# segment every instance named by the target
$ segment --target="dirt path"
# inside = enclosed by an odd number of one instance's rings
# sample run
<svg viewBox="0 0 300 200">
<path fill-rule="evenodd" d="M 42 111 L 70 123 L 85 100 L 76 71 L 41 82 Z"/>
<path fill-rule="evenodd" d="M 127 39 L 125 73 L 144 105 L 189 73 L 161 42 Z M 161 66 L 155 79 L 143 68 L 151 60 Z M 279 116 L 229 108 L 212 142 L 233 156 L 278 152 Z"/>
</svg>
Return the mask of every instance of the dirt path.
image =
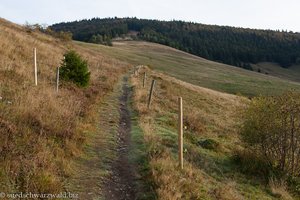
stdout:
<svg viewBox="0 0 300 200">
<path fill-rule="evenodd" d="M 129 160 L 129 152 L 131 144 L 131 134 L 130 136 L 131 128 L 131 119 L 128 104 L 130 93 L 130 89 L 128 85 L 127 77 L 125 77 L 124 80 L 121 97 L 119 98 L 120 104 L 120 115 L 119 126 L 117 136 L 117 158 L 112 164 L 112 173 L 104 183 L 104 191 L 105 199 L 110 200 L 132 200 L 136 199 L 136 193 L 135 189 L 134 184 L 136 177 L 135 168 L 133 164 Z"/>
<path fill-rule="evenodd" d="M 132 164 L 132 158 L 136 159 L 138 155 L 134 154 L 134 156 L 129 153 L 137 146 L 134 146 L 135 141 L 131 141 L 131 132 L 136 126 L 134 121 L 131 121 L 130 109 L 129 104 L 131 89 L 128 83 L 128 78 L 126 77 L 117 84 L 112 92 L 106 96 L 104 100 L 95 107 L 93 121 L 91 125 L 95 128 L 90 132 L 86 132 L 86 143 L 83 149 L 83 153 L 72 163 L 74 171 L 66 182 L 66 191 L 80 195 L 78 199 L 91 200 L 136 200 L 141 194 L 145 194 L 141 180 L 141 176 L 137 172 L 138 164 Z"/>
</svg>

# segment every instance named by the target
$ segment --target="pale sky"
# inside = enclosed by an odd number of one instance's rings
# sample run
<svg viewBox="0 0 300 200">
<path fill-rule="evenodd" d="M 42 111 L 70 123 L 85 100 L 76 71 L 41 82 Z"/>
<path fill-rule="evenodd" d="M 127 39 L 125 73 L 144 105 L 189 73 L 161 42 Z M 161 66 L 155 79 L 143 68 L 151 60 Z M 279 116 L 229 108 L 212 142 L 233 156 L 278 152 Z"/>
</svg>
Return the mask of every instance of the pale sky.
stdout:
<svg viewBox="0 0 300 200">
<path fill-rule="evenodd" d="M 96 17 L 104 18 L 105 17 L 133 17 L 150 19 L 171 20 L 175 19 L 180 20 L 196 22 L 207 24 L 227 25 L 231 26 L 263 29 L 284 30 L 300 32 L 300 0 L 0 0 L 0 17 L 23 25 L 26 22 L 52 25 L 50 24 L 66 21 L 71 21 Z"/>
</svg>

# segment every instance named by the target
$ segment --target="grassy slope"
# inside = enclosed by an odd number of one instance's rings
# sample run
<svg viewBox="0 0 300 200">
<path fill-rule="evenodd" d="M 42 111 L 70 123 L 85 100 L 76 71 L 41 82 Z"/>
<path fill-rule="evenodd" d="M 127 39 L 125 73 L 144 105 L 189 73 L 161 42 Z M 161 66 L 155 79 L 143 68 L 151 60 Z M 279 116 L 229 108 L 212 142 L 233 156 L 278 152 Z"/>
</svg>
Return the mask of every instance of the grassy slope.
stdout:
<svg viewBox="0 0 300 200">
<path fill-rule="evenodd" d="M 76 45 L 70 41 L 68 42 L 34 31 L 27 30 L 23 27 L 13 24 L 3 19 L 0 19 L 0 121 L 0 192 L 22 192 L 29 191 L 33 193 L 58 193 L 64 191 L 65 177 L 72 175 L 73 167 L 72 159 L 79 155 L 81 145 L 86 138 L 86 132 L 93 128 L 94 119 L 89 116 L 98 111 L 93 105 L 104 97 L 127 69 L 128 65 L 91 49 Z M 55 69 L 60 64 L 64 53 L 69 49 L 74 49 L 88 61 L 91 74 L 91 85 L 85 89 L 79 89 L 73 85 L 63 84 L 58 94 L 55 91 Z M 33 75 L 33 47 L 37 47 L 38 79 L 38 87 L 34 86 Z"/>
<path fill-rule="evenodd" d="M 105 105 L 102 115 L 98 116 L 96 102 L 108 92 L 120 77 L 126 65 L 103 54 L 107 54 L 134 64 L 138 63 L 147 64 L 188 82 L 218 90 L 227 91 L 232 93 L 241 92 L 247 94 L 270 93 L 277 92 L 270 89 L 277 87 L 279 92 L 289 87 L 298 87 L 298 85 L 255 73 L 253 78 L 247 76 L 250 72 L 201 59 L 170 48 L 148 43 L 132 43 L 129 47 L 120 44 L 112 48 L 102 46 L 79 43 L 63 43 L 59 40 L 36 32 L 28 33 L 23 28 L 1 20 L 0 25 L 0 61 L 0 96 L 4 98 L 0 103 L 1 141 L 6 141 L 0 144 L 1 157 L 0 162 L 0 190 L 6 192 L 18 191 L 45 192 L 60 192 L 63 187 L 63 177 L 71 175 L 72 165 L 71 158 L 78 153 L 78 145 L 85 138 L 85 134 L 90 135 L 87 142 L 94 139 L 95 133 L 103 133 L 102 126 L 97 129 L 94 125 L 107 113 Z M 135 89 L 134 103 L 139 115 L 139 126 L 143 131 L 149 152 L 150 166 L 153 173 L 152 180 L 160 199 L 244 199 L 273 199 L 267 187 L 263 186 L 259 180 L 239 174 L 230 162 L 233 147 L 239 143 L 236 133 L 237 119 L 234 114 L 235 109 L 243 105 L 243 98 L 202 88 L 153 72 L 153 76 L 159 80 L 152 111 L 147 111 L 145 105 L 147 90 L 140 88 L 140 80 L 132 79 Z M 53 77 L 55 77 L 55 69 L 67 48 L 74 48 L 88 60 L 92 74 L 92 83 L 89 89 L 81 90 L 65 85 L 57 96 L 54 91 Z M 177 95 L 184 96 L 186 117 L 184 122 L 187 127 L 185 138 L 185 170 L 180 174 L 176 168 L 176 103 Z M 33 87 L 32 71 L 27 68 L 32 65 L 32 45 L 38 48 L 39 79 L 40 87 Z M 211 150 L 199 147 L 198 140 L 211 138 L 221 144 L 218 148 Z M 95 156 L 94 151 L 87 155 L 87 160 Z M 268 83 L 265 88 L 259 89 L 259 84 Z M 115 104 L 111 101 L 107 108 Z M 103 120 L 103 126 L 109 125 Z M 105 170 L 96 173 L 105 174 Z M 116 128 L 111 124 L 112 131 Z M 148 78 L 147 89 L 150 84 Z"/>
<path fill-rule="evenodd" d="M 239 172 L 238 167 L 232 161 L 235 150 L 240 148 L 240 141 L 238 135 L 239 119 L 237 112 L 244 106 L 247 99 L 233 95 L 214 91 L 219 90 L 234 93 L 239 92 L 250 95 L 278 93 L 293 87 L 299 89 L 299 84 L 264 75 L 208 61 L 164 46 L 141 42 L 117 43 L 114 47 L 109 47 L 80 43 L 78 44 L 90 47 L 134 64 L 140 63 L 145 64 L 151 64 L 152 68 L 157 69 L 173 76 L 172 77 L 153 71 L 148 70 L 148 77 L 146 89 L 141 88 L 142 76 L 131 78 L 134 86 L 134 104 L 139 116 L 139 125 L 142 129 L 148 149 L 148 154 L 152 175 L 149 179 L 155 188 L 159 199 L 264 199 L 292 199 L 282 186 L 272 186 L 257 177 L 248 176 Z M 185 145 L 185 169 L 181 172 L 177 168 L 177 155 L 176 150 L 177 146 L 176 125 L 177 96 L 183 96 L 184 101 Z M 146 104 L 151 78 L 158 80 L 155 90 L 154 102 L 151 111 L 147 110 Z M 200 145 L 210 140 L 216 142 L 217 146 L 210 149 Z M 230 82 L 229 87 L 224 87 L 225 82 Z M 205 86 L 209 88 L 200 87 L 195 85 Z"/>
<path fill-rule="evenodd" d="M 207 199 L 224 200 L 257 199 L 263 200 L 280 199 L 280 195 L 274 195 L 280 191 L 287 200 L 290 195 L 282 188 L 273 188 L 257 177 L 242 174 L 232 160 L 235 150 L 240 148 L 240 143 L 238 135 L 239 118 L 236 112 L 241 109 L 248 100 L 245 98 L 223 93 L 200 87 L 184 82 L 157 72 L 144 69 L 140 72 L 140 77 L 132 76 L 132 82 L 135 88 L 134 93 L 135 107 L 139 114 L 140 119 L 139 122 L 145 136 L 145 140 L 148 147 L 148 152 L 152 174 L 153 185 L 157 185 L 156 190 L 159 199 Z M 177 151 L 177 96 L 183 96 L 184 118 L 184 124 L 185 128 L 184 133 L 184 170 L 178 170 Z M 146 106 L 149 86 L 153 77 L 157 80 L 152 107 L 149 111 Z M 149 77 L 147 83 L 146 88 L 142 88 L 142 72 L 146 70 Z M 207 145 L 206 141 L 213 141 L 215 145 L 211 146 Z"/>
<path fill-rule="evenodd" d="M 293 81 L 300 82 L 300 66 L 298 65 L 294 65 L 288 68 L 283 68 L 279 65 L 275 63 L 265 62 L 261 63 L 260 63 L 253 65 L 252 66 L 255 71 L 258 71 L 260 68 L 261 73 L 267 74 L 281 78 L 286 79 Z"/>
<path fill-rule="evenodd" d="M 255 72 L 248 71 L 243 69 L 214 62 L 165 46 L 146 42 L 128 41 L 126 42 L 115 42 L 113 47 L 109 47 L 101 45 L 89 44 L 78 42 L 78 44 L 89 47 L 133 64 L 141 64 L 150 66 L 151 68 L 159 70 L 179 79 L 186 81 L 193 84 L 213 89 L 219 91 L 235 94 L 239 93 L 250 96 L 262 94 L 266 94 L 270 95 L 280 93 L 288 89 L 293 89 L 300 90 L 300 84 L 298 83 Z"/>
</svg>

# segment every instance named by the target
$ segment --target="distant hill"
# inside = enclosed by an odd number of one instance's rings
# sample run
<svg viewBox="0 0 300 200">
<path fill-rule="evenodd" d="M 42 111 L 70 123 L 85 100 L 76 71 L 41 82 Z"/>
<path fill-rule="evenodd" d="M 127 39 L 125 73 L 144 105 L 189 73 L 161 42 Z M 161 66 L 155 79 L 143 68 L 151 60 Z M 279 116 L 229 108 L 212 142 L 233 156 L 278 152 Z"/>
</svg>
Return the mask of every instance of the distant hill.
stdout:
<svg viewBox="0 0 300 200">
<path fill-rule="evenodd" d="M 286 68 L 300 63 L 300 33 L 286 32 L 282 31 L 262 30 L 238 28 L 225 26 L 207 25 L 196 23 L 177 21 L 165 21 L 151 20 L 132 18 L 108 18 L 104 19 L 94 18 L 89 20 L 84 20 L 65 23 L 54 24 L 50 28 L 56 31 L 70 31 L 73 35 L 73 39 L 80 41 L 112 45 L 111 40 L 115 38 L 123 37 L 124 38 L 129 36 L 133 39 L 143 40 L 158 43 L 179 49 L 207 59 L 241 67 L 252 70 L 251 64 L 256 64 L 260 62 L 272 62 L 277 63 L 282 67 Z M 138 34 L 130 34 L 133 32 Z"/>
</svg>

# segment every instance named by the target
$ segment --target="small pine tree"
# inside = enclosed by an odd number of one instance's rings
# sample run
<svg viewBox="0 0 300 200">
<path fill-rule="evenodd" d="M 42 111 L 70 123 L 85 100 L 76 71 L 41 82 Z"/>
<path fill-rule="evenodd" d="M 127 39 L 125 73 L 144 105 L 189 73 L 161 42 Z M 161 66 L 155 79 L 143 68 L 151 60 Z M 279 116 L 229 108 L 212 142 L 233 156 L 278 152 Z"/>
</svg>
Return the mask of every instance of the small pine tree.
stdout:
<svg viewBox="0 0 300 200">
<path fill-rule="evenodd" d="M 74 82 L 77 86 L 82 87 L 86 87 L 89 83 L 90 77 L 90 73 L 88 69 L 87 61 L 82 59 L 80 55 L 73 50 L 71 50 L 64 54 L 64 57 L 62 65 L 60 71 L 60 76 L 62 80 Z"/>
</svg>

